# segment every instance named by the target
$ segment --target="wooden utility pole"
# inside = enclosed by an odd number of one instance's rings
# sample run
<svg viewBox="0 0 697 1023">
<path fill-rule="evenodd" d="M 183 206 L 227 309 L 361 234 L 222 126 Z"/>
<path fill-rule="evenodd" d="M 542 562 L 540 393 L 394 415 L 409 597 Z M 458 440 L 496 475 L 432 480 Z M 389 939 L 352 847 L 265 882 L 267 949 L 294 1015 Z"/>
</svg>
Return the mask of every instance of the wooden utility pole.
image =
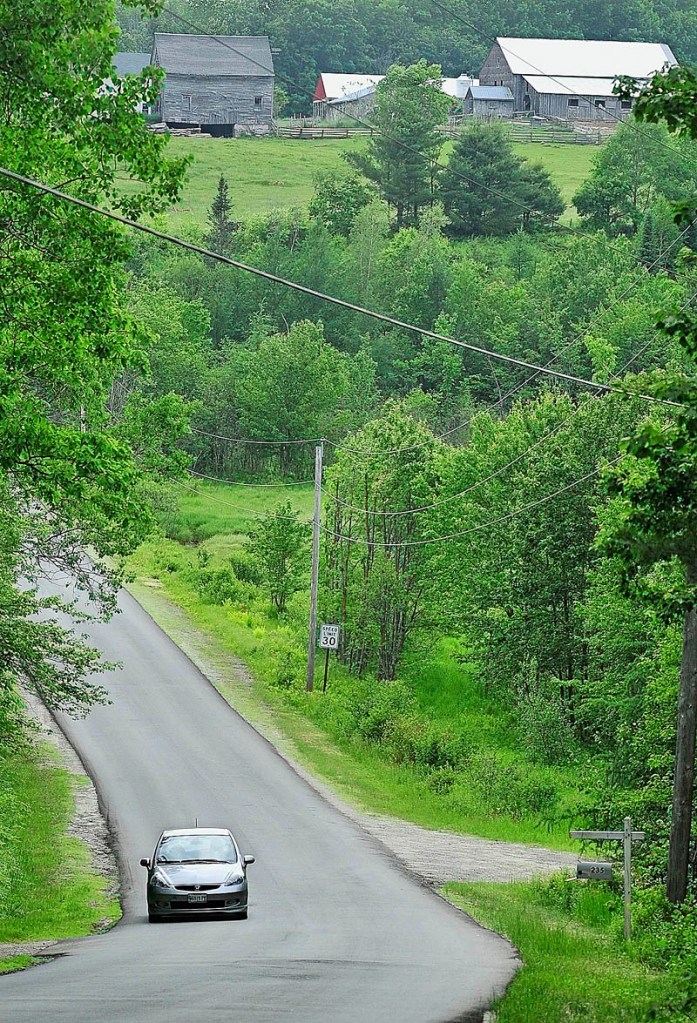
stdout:
<svg viewBox="0 0 697 1023">
<path fill-rule="evenodd" d="M 687 611 L 684 624 L 677 726 L 671 826 L 667 880 L 667 898 L 674 903 L 680 903 L 686 898 L 688 877 L 695 767 L 695 742 L 697 722 L 697 609 L 692 608 Z"/>
<path fill-rule="evenodd" d="M 323 445 L 319 444 L 315 450 L 314 497 L 312 560 L 311 592 L 309 626 L 306 691 L 312 691 L 314 687 L 315 655 L 317 638 L 317 612 L 318 588 L 321 512 L 321 500 L 323 465 Z"/>
</svg>

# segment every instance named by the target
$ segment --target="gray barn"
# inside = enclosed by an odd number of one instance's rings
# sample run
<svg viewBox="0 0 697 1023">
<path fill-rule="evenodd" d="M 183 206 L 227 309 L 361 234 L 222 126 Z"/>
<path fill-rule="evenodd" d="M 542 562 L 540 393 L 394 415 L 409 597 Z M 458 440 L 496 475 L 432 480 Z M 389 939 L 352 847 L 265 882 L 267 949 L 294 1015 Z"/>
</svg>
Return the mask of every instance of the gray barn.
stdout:
<svg viewBox="0 0 697 1023">
<path fill-rule="evenodd" d="M 483 119 L 512 118 L 514 109 L 514 99 L 511 90 L 505 86 L 493 86 L 471 85 L 467 88 L 463 102 L 463 113 L 472 116 Z"/>
<path fill-rule="evenodd" d="M 590 121 L 627 117 L 631 110 L 631 102 L 619 100 L 613 93 L 614 80 L 622 74 L 640 81 L 646 81 L 665 66 L 678 63 L 666 44 L 611 41 L 533 39 L 498 37 L 480 73 L 480 85 L 507 87 L 513 93 L 515 112 L 529 112 L 538 116 Z"/>
<path fill-rule="evenodd" d="M 207 36 L 155 33 L 151 64 L 165 69 L 166 79 L 158 101 L 157 112 L 168 127 L 198 126 L 214 135 L 269 134 L 272 125 L 275 77 L 268 37 Z"/>
</svg>

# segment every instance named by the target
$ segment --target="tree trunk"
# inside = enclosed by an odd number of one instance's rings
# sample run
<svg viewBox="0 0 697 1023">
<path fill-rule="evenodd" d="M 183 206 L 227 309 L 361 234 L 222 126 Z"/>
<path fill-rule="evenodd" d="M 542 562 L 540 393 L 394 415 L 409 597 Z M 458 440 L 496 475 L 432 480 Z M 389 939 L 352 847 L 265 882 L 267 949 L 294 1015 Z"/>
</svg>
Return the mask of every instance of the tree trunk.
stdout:
<svg viewBox="0 0 697 1023">
<path fill-rule="evenodd" d="M 695 740 L 697 717 L 697 609 L 693 608 L 687 611 L 684 624 L 677 726 L 671 826 L 667 883 L 667 898 L 674 903 L 681 903 L 686 895 L 688 878 L 695 764 Z"/>
</svg>

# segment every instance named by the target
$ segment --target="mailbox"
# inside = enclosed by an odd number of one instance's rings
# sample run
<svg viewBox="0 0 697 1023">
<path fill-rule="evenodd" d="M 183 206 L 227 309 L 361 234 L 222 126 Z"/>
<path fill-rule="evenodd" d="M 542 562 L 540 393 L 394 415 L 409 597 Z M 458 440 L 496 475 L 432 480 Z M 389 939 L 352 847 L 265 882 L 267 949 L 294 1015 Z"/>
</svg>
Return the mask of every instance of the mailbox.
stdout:
<svg viewBox="0 0 697 1023">
<path fill-rule="evenodd" d="M 611 880 L 613 875 L 612 864 L 608 862 L 594 861 L 586 861 L 580 860 L 577 864 L 577 871 L 576 875 L 578 879 L 600 880 L 607 881 Z"/>
</svg>

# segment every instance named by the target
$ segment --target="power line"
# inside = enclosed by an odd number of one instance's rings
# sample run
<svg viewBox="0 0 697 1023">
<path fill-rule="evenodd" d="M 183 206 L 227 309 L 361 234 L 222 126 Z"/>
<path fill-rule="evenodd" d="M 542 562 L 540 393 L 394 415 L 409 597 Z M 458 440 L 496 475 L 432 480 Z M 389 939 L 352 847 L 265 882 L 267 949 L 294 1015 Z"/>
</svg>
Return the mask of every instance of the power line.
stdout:
<svg viewBox="0 0 697 1023">
<path fill-rule="evenodd" d="M 343 442 L 328 438 L 312 438 L 289 441 L 257 440 L 229 437 L 192 428 L 192 432 L 236 444 L 253 444 L 273 446 L 285 444 L 297 444 L 304 445 L 324 443 L 341 448 L 342 452 L 357 454 L 367 457 L 374 456 L 389 456 L 419 450 L 429 445 L 435 440 L 443 440 L 474 422 L 478 417 L 501 407 L 506 400 L 535 379 L 540 374 L 536 372 L 512 388 L 490 405 L 478 411 L 453 427 L 422 442 L 404 447 L 370 451 L 346 446 Z M 634 288 L 639 282 L 635 281 L 608 306 L 603 309 L 581 332 L 567 342 L 562 347 L 545 365 L 547 369 L 556 362 L 566 350 L 584 338 L 598 322 L 613 311 L 617 306 Z M 692 226 L 692 221 L 678 235 L 656 258 L 647 268 L 648 271 L 658 266 L 669 250 L 682 239 Z M 650 346 L 658 335 L 654 334 L 653 338 L 619 371 L 611 375 L 616 378 Z M 696 296 L 692 296 L 682 308 L 687 308 Z"/>
<path fill-rule="evenodd" d="M 510 512 L 481 524 L 441 536 L 412 541 L 373 541 L 342 534 L 322 526 L 324 532 L 336 539 L 369 547 L 388 548 L 418 547 L 446 541 L 466 536 L 504 522 L 544 504 L 572 490 L 588 480 L 597 476 L 605 469 L 616 464 L 627 455 L 622 454 L 602 466 L 554 492 Z"/>
<path fill-rule="evenodd" d="M 677 403 L 655 398 L 651 395 L 637 394 L 621 388 L 604 385 L 571 374 L 541 366 L 464 342 L 332 296 L 215 252 L 193 243 L 137 222 L 112 211 L 100 207 L 1 166 L 0 175 L 122 224 L 133 229 L 152 236 L 263 279 L 336 306 L 390 325 L 434 340 L 441 341 L 486 357 L 580 385 L 608 392 L 623 393 L 649 402 L 680 407 Z"/>
<path fill-rule="evenodd" d="M 311 99 L 313 94 L 288 76 L 279 72 L 246 54 L 232 45 L 224 38 L 205 32 L 187 19 L 165 6 L 163 11 L 196 33 L 214 41 L 263 70 L 271 73 Z M 345 110 L 345 116 L 362 126 L 385 138 L 434 167 L 449 168 L 449 164 L 444 164 L 439 160 L 431 161 L 421 152 L 407 143 L 377 128 L 370 122 Z M 514 197 L 461 172 L 450 169 L 453 175 L 463 181 L 475 185 L 490 194 L 495 195 L 529 213 L 538 214 L 537 210 Z M 551 214 L 540 214 L 540 219 L 548 222 L 576 237 L 584 236 L 568 225 L 564 224 Z M 608 241 L 609 246 L 626 256 L 626 252 Z M 632 254 L 632 258 L 640 262 L 640 258 Z"/>
<path fill-rule="evenodd" d="M 291 439 L 257 439 L 230 437 L 214 433 L 199 429 L 192 428 L 192 433 L 214 439 L 217 439 L 231 443 L 242 445 L 273 446 L 306 445 L 316 444 L 322 442 L 323 438 Z"/>
<path fill-rule="evenodd" d="M 573 90 L 558 78 L 545 72 L 526 58 L 522 57 L 508 47 L 502 48 L 504 52 L 524 62 L 529 68 L 566 89 L 568 94 L 583 100 L 590 108 L 591 104 L 589 98 Z M 627 122 L 612 111 L 603 108 L 605 114 L 619 123 L 626 123 L 639 134 L 649 139 L 675 155 L 684 158 L 683 154 L 677 149 L 663 141 L 654 137 L 648 132 L 639 127 L 635 122 Z M 485 42 L 490 43 L 490 38 L 479 28 L 458 13 L 447 7 L 439 0 L 429 0 L 434 6 L 462 24 Z"/>
<path fill-rule="evenodd" d="M 204 493 L 192 487 L 173 477 L 164 477 L 171 483 L 200 497 L 210 500 L 234 511 L 247 513 L 255 517 L 259 517 L 260 513 L 259 509 L 253 509 L 221 500 L 213 495 Z M 312 525 L 311 520 L 299 519 L 294 515 L 285 515 L 277 513 L 265 513 L 265 518 L 276 519 L 296 522 L 302 525 Z"/>
<path fill-rule="evenodd" d="M 236 486 L 256 488 L 275 488 L 292 487 L 312 485 L 313 480 L 292 481 L 269 483 L 253 483 L 214 477 L 199 472 L 190 468 L 187 471 L 192 475 L 198 478 L 214 482 L 223 483 L 232 486 Z"/>
<path fill-rule="evenodd" d="M 522 451 L 517 456 L 486 476 L 477 480 L 464 490 L 429 504 L 407 509 L 389 510 L 367 509 L 343 500 L 332 494 L 328 489 L 324 487 L 324 493 L 335 505 L 373 517 L 394 518 L 429 511 L 461 499 L 510 469 L 541 445 L 564 428 L 581 410 L 584 406 L 579 404 L 568 416 Z M 659 334 L 655 334 L 614 376 L 621 374 L 654 343 Z M 690 302 L 697 298 L 697 292 L 692 297 Z"/>
</svg>

